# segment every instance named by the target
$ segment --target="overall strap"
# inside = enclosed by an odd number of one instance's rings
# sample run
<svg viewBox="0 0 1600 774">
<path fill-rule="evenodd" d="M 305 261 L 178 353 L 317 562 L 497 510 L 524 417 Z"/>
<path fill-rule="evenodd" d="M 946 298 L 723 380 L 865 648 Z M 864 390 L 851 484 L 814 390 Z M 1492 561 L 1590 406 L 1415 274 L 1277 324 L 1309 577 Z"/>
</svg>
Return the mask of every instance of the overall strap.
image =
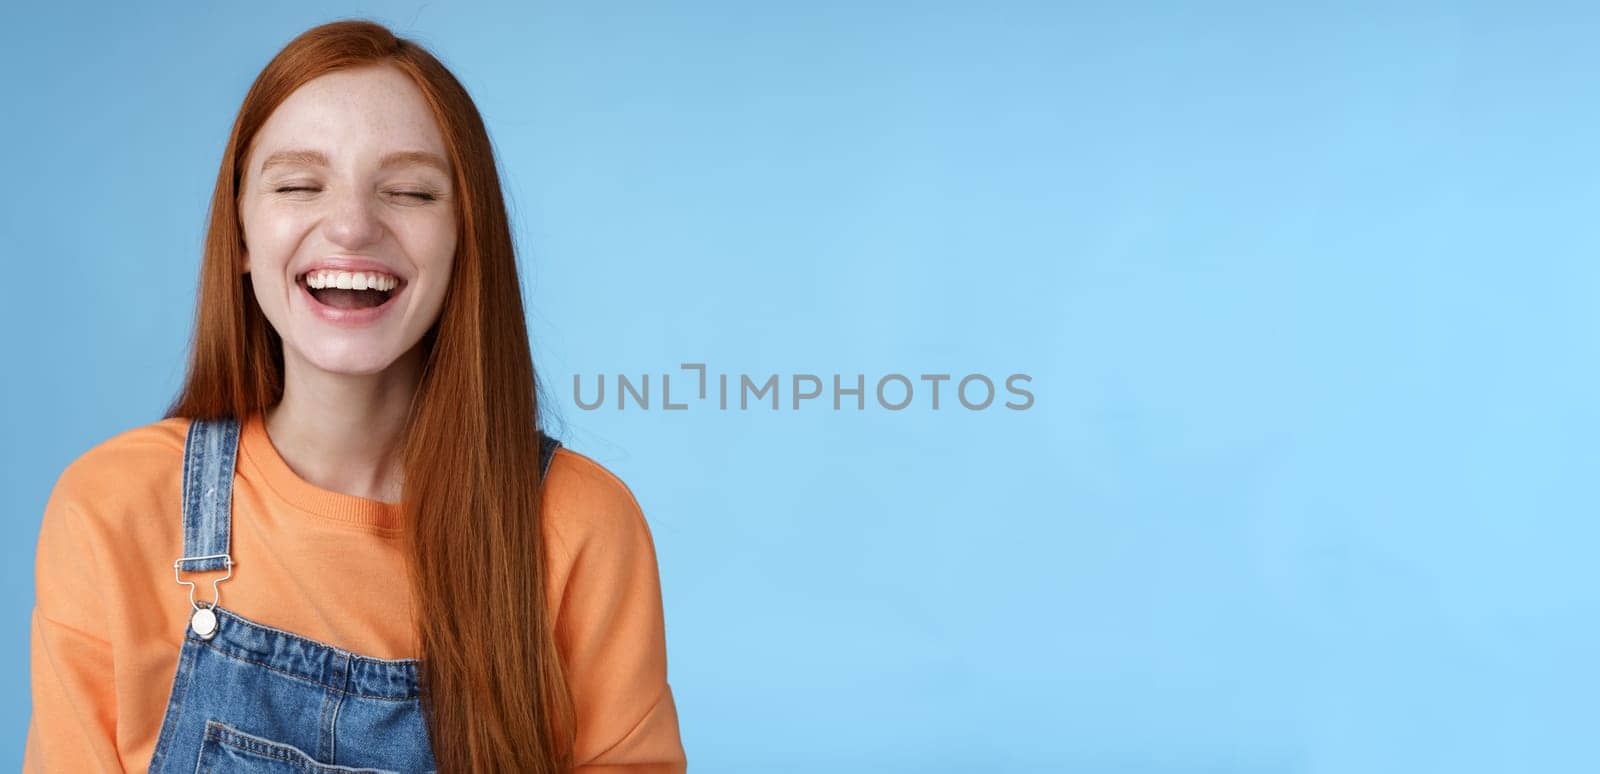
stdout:
<svg viewBox="0 0 1600 774">
<path fill-rule="evenodd" d="M 539 476 L 541 481 L 544 479 L 556 451 L 561 445 L 561 441 L 544 434 L 540 431 L 540 453 Z"/>
<path fill-rule="evenodd" d="M 182 517 L 184 552 L 173 564 L 175 581 L 188 587 L 191 606 L 190 628 L 202 639 L 210 639 L 218 631 L 219 619 L 214 610 L 220 601 L 219 583 L 232 577 L 233 562 L 229 553 L 231 525 L 231 499 L 240 424 L 235 417 L 224 417 L 216 419 L 195 418 L 191 423 L 185 442 L 182 479 Z M 204 607 L 195 600 L 196 583 L 182 579 L 182 571 L 199 571 L 226 569 L 228 574 L 213 580 L 213 599 Z"/>
<path fill-rule="evenodd" d="M 240 429 L 239 421 L 231 416 L 217 419 L 195 419 L 190 425 L 185 445 L 182 488 L 184 553 L 174 565 L 177 570 L 200 571 L 230 568 L 231 497 Z"/>
</svg>

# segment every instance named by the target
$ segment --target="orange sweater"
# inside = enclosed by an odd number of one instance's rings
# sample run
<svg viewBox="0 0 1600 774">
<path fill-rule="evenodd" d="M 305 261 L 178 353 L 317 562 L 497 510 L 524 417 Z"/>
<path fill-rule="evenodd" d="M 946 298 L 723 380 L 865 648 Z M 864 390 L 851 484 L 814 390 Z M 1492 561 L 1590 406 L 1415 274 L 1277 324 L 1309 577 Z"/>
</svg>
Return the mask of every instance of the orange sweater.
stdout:
<svg viewBox="0 0 1600 774">
<path fill-rule="evenodd" d="M 172 418 L 126 431 L 83 453 L 58 478 L 43 516 L 36 558 L 36 599 L 31 631 L 32 712 L 24 759 L 25 772 L 145 771 L 163 718 L 191 608 L 187 588 L 175 582 L 172 566 L 183 550 L 180 489 L 183 446 L 190 419 Z M 578 729 L 575 753 L 581 772 L 678 772 L 686 768 L 673 695 L 667 682 L 663 611 L 653 539 L 639 507 L 627 485 L 590 458 L 562 447 L 553 458 L 546 481 L 543 533 L 552 550 L 547 600 L 557 612 L 556 636 L 576 705 Z M 256 413 L 242 425 L 233 498 L 232 577 L 220 585 L 223 605 L 253 620 L 380 659 L 417 657 L 402 545 L 400 506 L 322 489 L 300 478 L 279 456 Z M 212 573 L 197 573 L 197 600 L 210 601 Z"/>
</svg>

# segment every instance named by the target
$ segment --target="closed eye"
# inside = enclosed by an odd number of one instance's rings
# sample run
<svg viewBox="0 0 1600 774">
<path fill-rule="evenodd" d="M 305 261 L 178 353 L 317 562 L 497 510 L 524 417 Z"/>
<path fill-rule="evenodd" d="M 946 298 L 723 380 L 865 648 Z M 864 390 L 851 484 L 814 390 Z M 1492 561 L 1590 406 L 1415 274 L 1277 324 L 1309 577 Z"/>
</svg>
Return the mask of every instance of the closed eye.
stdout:
<svg viewBox="0 0 1600 774">
<path fill-rule="evenodd" d="M 433 201 L 437 200 L 437 196 L 431 192 L 419 191 L 390 191 L 391 194 L 402 196 L 411 197 L 421 201 Z M 320 188 L 299 186 L 283 186 L 273 190 L 278 193 L 299 192 L 303 191 L 310 192 L 314 192 L 320 190 Z"/>
</svg>

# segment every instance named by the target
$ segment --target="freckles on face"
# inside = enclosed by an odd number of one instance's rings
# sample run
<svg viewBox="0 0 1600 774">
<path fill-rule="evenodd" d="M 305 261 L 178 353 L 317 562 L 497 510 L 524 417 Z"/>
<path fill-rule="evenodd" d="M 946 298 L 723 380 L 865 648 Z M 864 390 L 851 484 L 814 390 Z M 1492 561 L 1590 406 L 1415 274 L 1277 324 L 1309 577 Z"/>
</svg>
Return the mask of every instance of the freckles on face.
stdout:
<svg viewBox="0 0 1600 774">
<path fill-rule="evenodd" d="M 439 315 L 453 265 L 457 236 L 452 167 L 441 134 L 419 89 L 401 71 L 385 66 L 333 72 L 306 83 L 276 108 L 253 141 L 245 166 L 239 201 L 248 270 L 261 311 L 291 349 L 319 368 L 350 373 L 379 371 L 414 346 Z M 328 307 L 328 297 L 342 298 L 385 276 L 401 280 L 391 303 L 385 303 L 381 314 L 353 315 Z M 318 272 L 319 287 L 327 290 L 312 294 L 304 278 L 309 270 Z M 329 271 L 352 273 L 337 289 L 354 288 L 337 294 Z"/>
</svg>

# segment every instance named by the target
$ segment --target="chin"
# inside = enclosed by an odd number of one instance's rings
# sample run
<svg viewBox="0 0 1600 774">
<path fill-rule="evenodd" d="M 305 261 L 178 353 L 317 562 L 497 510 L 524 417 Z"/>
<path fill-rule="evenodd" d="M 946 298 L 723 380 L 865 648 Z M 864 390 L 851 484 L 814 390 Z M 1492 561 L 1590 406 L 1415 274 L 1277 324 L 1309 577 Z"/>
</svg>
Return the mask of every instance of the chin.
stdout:
<svg viewBox="0 0 1600 774">
<path fill-rule="evenodd" d="M 322 371 L 355 376 L 379 373 L 390 367 L 398 358 L 399 352 L 387 352 L 359 351 L 343 348 L 333 348 L 337 351 L 302 350 L 304 357 L 308 364 Z"/>
<path fill-rule="evenodd" d="M 393 360 L 379 363 L 371 362 L 348 362 L 342 361 L 334 362 L 324 365 L 318 364 L 317 367 L 330 373 L 352 376 L 362 376 L 380 373 L 389 367 Z"/>
</svg>

